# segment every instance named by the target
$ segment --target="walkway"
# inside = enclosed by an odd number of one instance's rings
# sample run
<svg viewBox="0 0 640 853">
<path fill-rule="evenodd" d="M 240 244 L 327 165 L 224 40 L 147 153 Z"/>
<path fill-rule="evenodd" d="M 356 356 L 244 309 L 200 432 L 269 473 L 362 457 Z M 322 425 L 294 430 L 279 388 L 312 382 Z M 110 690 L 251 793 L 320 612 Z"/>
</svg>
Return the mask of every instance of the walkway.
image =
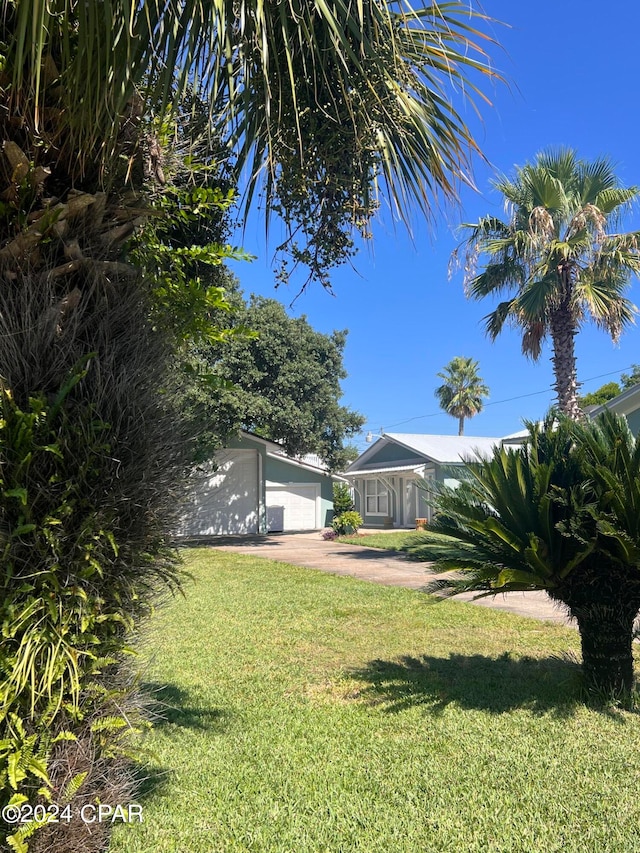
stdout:
<svg viewBox="0 0 640 853">
<path fill-rule="evenodd" d="M 424 587 L 430 576 L 425 564 L 411 561 L 397 552 L 323 540 L 319 532 L 289 534 L 270 534 L 266 536 L 252 536 L 220 537 L 206 544 L 217 549 L 267 558 L 295 565 L 382 584 L 417 589 Z M 561 623 L 570 624 L 566 614 L 553 604 L 544 592 L 512 592 L 474 601 L 474 605 L 512 612 L 524 616 Z M 456 600 L 471 601 L 474 594 L 467 593 L 457 596 Z"/>
</svg>

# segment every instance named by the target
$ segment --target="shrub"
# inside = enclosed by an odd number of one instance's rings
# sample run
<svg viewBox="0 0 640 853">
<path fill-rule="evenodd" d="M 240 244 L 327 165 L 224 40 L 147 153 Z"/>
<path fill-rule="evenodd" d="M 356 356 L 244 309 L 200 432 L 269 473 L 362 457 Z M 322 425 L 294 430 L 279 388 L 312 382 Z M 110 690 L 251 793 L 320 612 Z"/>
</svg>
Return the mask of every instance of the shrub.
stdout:
<svg viewBox="0 0 640 853">
<path fill-rule="evenodd" d="M 338 535 L 342 535 L 354 533 L 362 526 L 363 520 L 359 513 L 353 511 L 349 511 L 341 514 L 334 518 L 332 524 L 333 529 Z"/>
<path fill-rule="evenodd" d="M 456 593 L 475 589 L 481 595 L 540 589 L 566 608 L 576 620 L 581 639 L 584 677 L 587 688 L 598 696 L 628 694 L 634 685 L 633 650 L 634 623 L 640 610 L 640 441 L 632 436 L 625 419 L 606 412 L 594 422 L 577 422 L 549 416 L 543 426 L 530 424 L 527 444 L 518 449 L 496 448 L 491 458 L 467 462 L 470 477 L 455 490 L 444 488 L 437 499 L 438 512 L 430 529 L 444 537 L 425 540 L 419 551 L 425 559 L 435 561 L 437 571 L 455 571 L 458 576 L 433 582 L 432 591 Z"/>
<path fill-rule="evenodd" d="M 338 517 L 344 513 L 355 510 L 355 506 L 350 488 L 348 484 L 343 482 L 333 482 L 333 505 L 334 517 Z"/>
<path fill-rule="evenodd" d="M 117 755 L 127 724 L 112 687 L 126 676 L 128 639 L 163 591 L 178 588 L 182 572 L 169 538 L 179 515 L 181 486 L 185 483 L 191 457 L 164 381 L 171 352 L 162 335 L 151 327 L 144 290 L 133 282 L 100 281 L 77 275 L 77 290 L 65 296 L 56 291 L 56 280 L 24 272 L 19 276 L 3 276 L 0 269 L 0 540 L 3 558 L 0 567 L 0 788 L 0 804 L 37 804 L 59 795 L 58 782 L 105 798 L 122 773 Z M 54 830 L 47 826 L 33 835 L 34 849 L 52 850 L 45 837 Z M 11 841 L 14 850 L 24 851 L 33 823 Z M 102 782 L 91 782 L 90 768 L 99 766 Z M 91 753 L 89 766 L 77 760 Z"/>
</svg>

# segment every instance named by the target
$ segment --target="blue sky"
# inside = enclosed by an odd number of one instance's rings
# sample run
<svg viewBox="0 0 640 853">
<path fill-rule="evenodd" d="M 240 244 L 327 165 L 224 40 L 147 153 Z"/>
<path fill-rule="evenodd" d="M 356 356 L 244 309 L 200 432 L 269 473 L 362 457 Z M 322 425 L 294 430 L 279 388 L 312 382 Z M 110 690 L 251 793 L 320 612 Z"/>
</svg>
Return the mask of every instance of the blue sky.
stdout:
<svg viewBox="0 0 640 853">
<path fill-rule="evenodd" d="M 493 344 L 484 336 L 481 320 L 492 306 L 465 299 L 460 272 L 449 280 L 447 271 L 451 253 L 459 241 L 455 228 L 488 213 L 502 214 L 500 196 L 490 189 L 490 177 L 532 159 L 538 150 L 561 146 L 574 147 L 582 158 L 610 155 L 624 184 L 640 184 L 637 83 L 640 79 L 640 5 L 626 0 L 611 0 L 605 6 L 595 0 L 539 0 L 535 3 L 518 3 L 511 0 L 484 0 L 484 13 L 510 26 L 492 25 L 492 32 L 502 46 L 492 49 L 493 64 L 508 78 L 509 87 L 499 86 L 488 92 L 494 106 L 483 106 L 481 122 L 469 107 L 464 113 L 490 163 L 476 162 L 475 179 L 479 192 L 464 189 L 460 209 L 449 209 L 438 215 L 434 230 L 416 221 L 412 240 L 385 211 L 374 227 L 374 241 L 355 260 L 356 270 L 341 268 L 332 277 L 334 296 L 313 285 L 290 308 L 291 316 L 305 315 L 313 327 L 324 332 L 349 329 L 344 362 L 349 375 L 343 383 L 343 403 L 366 416 L 365 430 L 455 434 L 458 422 L 440 411 L 434 396 L 438 373 L 454 355 L 469 356 L 479 361 L 481 375 L 491 391 L 485 410 L 467 424 L 467 434 L 501 436 L 519 429 L 523 418 L 540 418 L 553 401 L 549 345 L 535 365 L 522 356 L 517 331 L 506 332 Z M 577 338 L 578 375 L 585 393 L 615 379 L 633 363 L 640 363 L 640 329 L 635 325 L 615 347 L 604 333 L 586 325 Z M 262 222 L 255 217 L 239 240 L 258 259 L 234 266 L 245 294 L 258 293 L 290 304 L 298 289 L 274 289 L 270 247 L 265 247 Z M 634 209 L 625 226 L 640 229 L 640 209 Z M 633 280 L 629 297 L 640 306 L 640 284 Z M 364 449 L 364 434 L 355 444 Z"/>
</svg>

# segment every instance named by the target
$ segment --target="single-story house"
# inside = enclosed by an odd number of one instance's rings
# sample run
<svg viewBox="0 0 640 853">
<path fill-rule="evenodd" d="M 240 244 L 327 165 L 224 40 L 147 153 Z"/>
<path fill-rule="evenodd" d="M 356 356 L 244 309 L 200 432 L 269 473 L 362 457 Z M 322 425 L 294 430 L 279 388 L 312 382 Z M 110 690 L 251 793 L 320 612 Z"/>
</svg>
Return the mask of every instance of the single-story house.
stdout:
<svg viewBox="0 0 640 853">
<path fill-rule="evenodd" d="M 180 537 L 193 538 L 226 535 L 312 530 L 319 529 L 330 524 L 332 519 L 333 481 L 340 478 L 330 474 L 318 456 L 306 456 L 299 459 L 288 456 L 278 444 L 249 433 L 243 432 L 217 454 L 213 464 L 199 467 L 195 474 L 195 485 L 184 516 Z"/>
<path fill-rule="evenodd" d="M 455 486 L 466 459 L 488 456 L 496 446 L 516 447 L 526 441 L 528 431 L 524 429 L 503 437 L 486 437 L 385 433 L 350 465 L 343 474 L 354 489 L 356 508 L 363 518 L 365 527 L 396 527 L 413 528 L 417 518 L 431 519 L 433 511 L 426 501 L 429 480 L 436 481 Z M 632 387 L 606 403 L 588 410 L 588 416 L 595 417 L 607 408 L 625 416 L 634 435 L 640 434 L 640 384 Z"/>
<path fill-rule="evenodd" d="M 413 528 L 417 518 L 431 519 L 432 510 L 426 502 L 425 486 L 432 480 L 454 486 L 459 480 L 459 474 L 467 459 L 487 456 L 501 442 L 501 438 L 463 436 L 386 433 L 375 442 L 346 469 L 344 476 L 354 488 L 356 509 L 362 517 L 366 527 L 396 527 Z"/>
</svg>

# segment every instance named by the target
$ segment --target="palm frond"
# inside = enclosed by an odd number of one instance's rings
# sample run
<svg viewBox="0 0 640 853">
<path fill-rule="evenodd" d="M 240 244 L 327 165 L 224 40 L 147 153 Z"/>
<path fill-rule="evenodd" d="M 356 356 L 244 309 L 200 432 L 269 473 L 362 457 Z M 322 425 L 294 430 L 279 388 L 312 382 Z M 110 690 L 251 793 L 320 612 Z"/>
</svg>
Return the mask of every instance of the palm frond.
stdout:
<svg viewBox="0 0 640 853">
<path fill-rule="evenodd" d="M 485 331 L 491 340 L 495 340 L 503 330 L 505 324 L 512 320 L 517 320 L 517 299 L 506 300 L 500 303 L 494 311 L 484 317 L 483 320 Z"/>
<path fill-rule="evenodd" d="M 79 172 L 97 155 L 103 161 L 114 154 L 116 140 L 135 98 L 162 110 L 194 90 L 209 101 L 212 126 L 226 141 L 240 169 L 247 168 L 250 198 L 265 177 L 272 197 L 280 172 L 294 154 L 302 165 L 317 157 L 326 163 L 327 150 L 365 162 L 360 196 L 376 181 L 403 217 L 414 204 L 429 214 L 435 197 L 454 198 L 460 181 L 470 181 L 472 159 L 479 149 L 456 104 L 486 98 L 478 80 L 500 80 L 487 55 L 494 42 L 484 31 L 489 19 L 463 2 L 430 2 L 416 9 L 387 0 L 365 3 L 255 0 L 168 3 L 163 0 L 87 0 L 3 0 L 0 38 L 7 47 L 5 68 L 11 77 L 9 110 L 21 115 L 33 132 L 48 134 L 45 118 L 53 89 L 57 97 L 56 140 L 79 159 Z"/>
<path fill-rule="evenodd" d="M 602 189 L 594 197 L 593 203 L 604 215 L 609 216 L 622 207 L 627 208 L 631 202 L 638 198 L 640 191 L 639 187 L 633 186 L 628 188 L 615 187 Z"/>
</svg>

